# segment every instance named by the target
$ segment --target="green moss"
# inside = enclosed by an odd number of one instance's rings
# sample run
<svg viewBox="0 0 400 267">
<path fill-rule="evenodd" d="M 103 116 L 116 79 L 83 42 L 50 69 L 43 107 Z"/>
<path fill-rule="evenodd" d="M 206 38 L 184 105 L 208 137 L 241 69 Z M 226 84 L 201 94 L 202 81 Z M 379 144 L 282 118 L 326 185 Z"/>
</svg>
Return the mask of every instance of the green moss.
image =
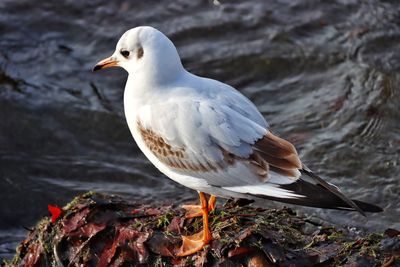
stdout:
<svg viewBox="0 0 400 267">
<path fill-rule="evenodd" d="M 167 227 L 170 223 L 173 217 L 172 213 L 168 212 L 164 214 L 163 214 L 158 217 L 157 224 L 156 223 L 157 228 L 162 229 Z"/>
<path fill-rule="evenodd" d="M 90 198 L 96 195 L 101 195 L 101 194 L 94 191 L 90 191 L 88 192 L 87 192 L 82 195 L 76 197 L 71 201 L 63 207 L 64 212 L 65 211 L 70 211 L 68 210 L 74 209 L 77 204 L 82 202 L 83 199 L 89 199 L 93 202 Z"/>
<path fill-rule="evenodd" d="M 76 197 L 70 202 L 63 207 L 63 210 L 66 211 L 73 209 L 76 205 L 77 204 L 81 201 L 81 197 L 79 196 L 77 197 Z"/>
<path fill-rule="evenodd" d="M 364 241 L 361 248 L 360 249 L 360 254 L 365 255 L 371 256 L 375 258 L 377 258 L 380 253 L 380 246 L 383 235 L 381 234 L 372 233 L 374 234 L 369 234 L 368 236 L 364 238 Z"/>
<path fill-rule="evenodd" d="M 132 225 L 133 228 L 136 229 L 141 229 L 144 225 L 143 221 L 136 219 Z"/>
<path fill-rule="evenodd" d="M 382 260 L 378 258 L 381 256 L 380 243 L 384 235 L 380 234 L 373 233 L 366 236 L 366 237 L 359 239 L 355 241 L 343 242 L 341 250 L 338 253 L 336 257 L 336 262 L 346 262 L 349 257 L 354 254 L 357 254 L 361 256 L 368 256 L 372 257 L 378 261 L 376 262 L 382 263 Z"/>
<path fill-rule="evenodd" d="M 351 253 L 353 249 L 353 247 L 356 242 L 357 241 L 351 241 L 349 242 L 343 242 L 342 244 L 342 248 L 339 252 L 338 255 L 341 256 L 349 256 Z"/>
<path fill-rule="evenodd" d="M 303 247 L 303 249 L 309 249 L 316 245 L 318 242 L 317 240 L 318 238 L 314 236 L 311 241 L 312 242 L 310 242 Z"/>
<path fill-rule="evenodd" d="M 328 240 L 333 241 L 337 240 L 341 238 L 343 238 L 343 233 L 342 231 L 338 231 L 334 230 L 331 234 L 327 236 Z"/>
</svg>

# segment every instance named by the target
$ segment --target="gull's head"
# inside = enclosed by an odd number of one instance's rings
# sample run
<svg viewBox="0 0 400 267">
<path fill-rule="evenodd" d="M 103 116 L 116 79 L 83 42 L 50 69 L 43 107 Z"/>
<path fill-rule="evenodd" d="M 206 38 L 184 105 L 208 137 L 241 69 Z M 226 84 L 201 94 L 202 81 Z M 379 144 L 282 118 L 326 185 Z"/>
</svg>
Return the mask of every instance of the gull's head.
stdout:
<svg viewBox="0 0 400 267">
<path fill-rule="evenodd" d="M 160 80 L 170 79 L 174 76 L 180 73 L 183 69 L 178 53 L 173 43 L 162 33 L 156 29 L 148 26 L 140 26 L 127 31 L 122 35 L 117 44 L 114 53 L 109 57 L 97 63 L 93 69 L 95 71 L 106 68 L 119 66 L 123 68 L 131 75 L 137 76 L 142 78 L 151 79 L 155 81 Z"/>
</svg>

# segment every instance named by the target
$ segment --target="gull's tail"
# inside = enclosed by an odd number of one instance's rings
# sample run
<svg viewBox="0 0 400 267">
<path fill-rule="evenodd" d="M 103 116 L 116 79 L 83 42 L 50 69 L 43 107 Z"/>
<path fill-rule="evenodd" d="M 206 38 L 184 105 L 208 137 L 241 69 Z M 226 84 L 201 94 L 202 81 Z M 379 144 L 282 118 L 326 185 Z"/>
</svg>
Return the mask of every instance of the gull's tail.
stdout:
<svg viewBox="0 0 400 267">
<path fill-rule="evenodd" d="M 342 210 L 357 211 L 365 216 L 365 212 L 380 212 L 384 210 L 378 206 L 357 200 L 350 199 L 340 192 L 337 187 L 325 181 L 310 171 L 302 168 L 301 173 L 301 177 L 292 183 L 279 184 L 273 183 L 266 183 L 262 185 L 254 186 L 249 186 L 239 189 L 241 193 L 247 192 L 245 193 L 258 198 L 267 199 L 290 204 L 330 209 L 337 209 Z M 229 190 L 236 191 L 232 188 Z"/>
</svg>

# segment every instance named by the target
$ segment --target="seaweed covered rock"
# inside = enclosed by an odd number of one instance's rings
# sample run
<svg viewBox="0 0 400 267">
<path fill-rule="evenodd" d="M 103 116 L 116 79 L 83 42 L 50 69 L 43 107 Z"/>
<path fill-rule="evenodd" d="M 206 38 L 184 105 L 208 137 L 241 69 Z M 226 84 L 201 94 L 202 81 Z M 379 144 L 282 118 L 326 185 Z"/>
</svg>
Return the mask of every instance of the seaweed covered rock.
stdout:
<svg viewBox="0 0 400 267">
<path fill-rule="evenodd" d="M 13 261 L 3 263 L 7 266 L 166 266 L 387 266 L 400 266 L 400 233 L 392 228 L 383 234 L 372 234 L 361 236 L 349 230 L 328 227 L 299 216 L 289 209 L 269 210 L 237 205 L 233 202 L 217 208 L 210 217 L 210 223 L 213 234 L 213 241 L 197 254 L 185 257 L 174 257 L 181 243 L 180 234 L 189 235 L 199 231 L 202 225 L 202 218 L 185 219 L 184 210 L 178 207 L 168 206 L 151 206 L 126 202 L 118 197 L 94 193 L 88 193 L 76 198 L 59 212 L 53 211 L 53 219 L 43 218 L 19 246 Z"/>
</svg>

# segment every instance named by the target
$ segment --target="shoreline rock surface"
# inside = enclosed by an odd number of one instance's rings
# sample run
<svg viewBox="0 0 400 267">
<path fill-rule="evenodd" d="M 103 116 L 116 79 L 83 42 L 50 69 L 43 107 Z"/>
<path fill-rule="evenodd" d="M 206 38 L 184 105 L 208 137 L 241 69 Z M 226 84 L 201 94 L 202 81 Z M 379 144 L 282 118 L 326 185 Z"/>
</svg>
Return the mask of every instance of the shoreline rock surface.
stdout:
<svg viewBox="0 0 400 267">
<path fill-rule="evenodd" d="M 353 229 L 342 229 L 321 224 L 303 216 L 298 216 L 290 209 L 264 209 L 240 205 L 236 202 L 227 202 L 224 206 L 220 206 L 210 215 L 210 224 L 213 234 L 213 241 L 203 250 L 194 255 L 183 257 L 174 257 L 181 244 L 180 235 L 192 235 L 202 228 L 202 218 L 185 219 L 185 211 L 179 207 L 162 205 L 157 206 L 130 203 L 119 197 L 90 192 L 79 196 L 62 208 L 61 213 L 52 220 L 48 217 L 43 218 L 20 244 L 13 259 L 2 264 L 4 266 L 178 266 L 339 266 L 400 266 L 400 231 L 389 229 L 383 233 L 362 233 Z"/>
</svg>

